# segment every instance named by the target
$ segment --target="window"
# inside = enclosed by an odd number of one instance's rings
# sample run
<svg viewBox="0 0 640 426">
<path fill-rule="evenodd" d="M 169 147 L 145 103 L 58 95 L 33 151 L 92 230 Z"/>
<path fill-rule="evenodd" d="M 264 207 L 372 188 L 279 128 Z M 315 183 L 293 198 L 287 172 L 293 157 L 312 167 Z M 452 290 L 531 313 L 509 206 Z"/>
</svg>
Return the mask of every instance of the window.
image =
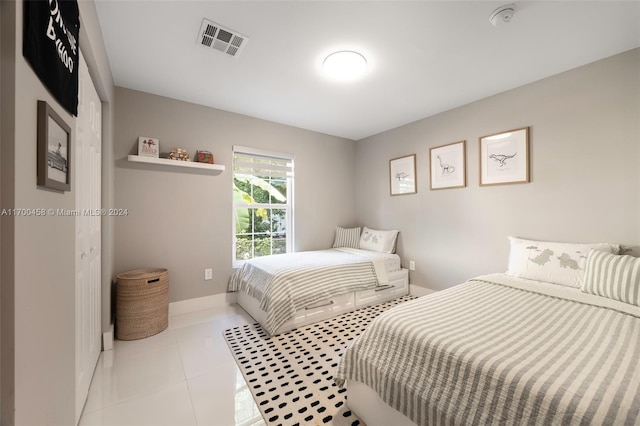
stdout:
<svg viewBox="0 0 640 426">
<path fill-rule="evenodd" d="M 234 262 L 236 266 L 246 260 L 262 256 L 290 252 L 292 247 L 293 185 L 293 155 L 274 153 L 245 147 L 233 146 L 233 172 Z"/>
</svg>

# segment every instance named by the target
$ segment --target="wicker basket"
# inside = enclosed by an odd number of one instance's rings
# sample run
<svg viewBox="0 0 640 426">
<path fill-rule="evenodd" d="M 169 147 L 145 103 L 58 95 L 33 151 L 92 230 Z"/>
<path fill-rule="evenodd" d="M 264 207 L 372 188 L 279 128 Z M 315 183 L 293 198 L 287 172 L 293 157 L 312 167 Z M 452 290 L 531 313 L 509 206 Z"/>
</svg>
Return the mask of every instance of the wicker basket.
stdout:
<svg viewBox="0 0 640 426">
<path fill-rule="evenodd" d="M 164 269 L 141 269 L 119 274 L 116 290 L 116 338 L 122 340 L 132 340 L 144 338 L 158 333 L 168 328 L 168 271 Z"/>
</svg>

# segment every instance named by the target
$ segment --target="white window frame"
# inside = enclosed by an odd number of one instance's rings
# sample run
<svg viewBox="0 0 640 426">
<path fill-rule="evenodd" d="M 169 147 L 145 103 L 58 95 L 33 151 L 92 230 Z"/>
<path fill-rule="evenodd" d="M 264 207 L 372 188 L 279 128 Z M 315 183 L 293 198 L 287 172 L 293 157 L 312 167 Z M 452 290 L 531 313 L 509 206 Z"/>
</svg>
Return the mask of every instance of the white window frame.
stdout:
<svg viewBox="0 0 640 426">
<path fill-rule="evenodd" d="M 236 227 L 235 216 L 237 208 L 266 208 L 270 209 L 277 208 L 286 210 L 286 253 L 294 252 L 294 160 L 294 156 L 290 154 L 265 150 L 244 146 L 234 145 L 232 153 L 232 192 L 233 190 L 234 178 L 236 174 L 236 164 L 235 158 L 237 153 L 258 157 L 286 160 L 290 163 L 290 171 L 287 171 L 286 177 L 287 183 L 287 192 L 286 196 L 287 202 L 284 204 L 268 204 L 258 203 L 254 204 L 236 203 L 232 200 L 232 262 L 234 268 L 239 268 L 247 261 L 236 259 Z"/>
</svg>

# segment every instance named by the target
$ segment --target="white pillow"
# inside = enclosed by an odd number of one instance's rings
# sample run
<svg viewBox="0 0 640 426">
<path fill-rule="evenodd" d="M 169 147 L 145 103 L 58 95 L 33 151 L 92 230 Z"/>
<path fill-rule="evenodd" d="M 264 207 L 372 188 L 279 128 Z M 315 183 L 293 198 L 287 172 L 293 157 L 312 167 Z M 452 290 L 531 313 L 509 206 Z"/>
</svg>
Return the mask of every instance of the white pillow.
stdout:
<svg viewBox="0 0 640 426">
<path fill-rule="evenodd" d="M 638 306 L 640 306 L 640 258 L 636 258 L 628 255 L 615 255 L 596 250 L 591 250 L 588 255 L 584 280 L 582 287 L 583 292 L 602 296 Z"/>
<path fill-rule="evenodd" d="M 508 237 L 510 242 L 509 264 L 507 274 L 517 277 L 553 283 L 566 286 L 578 288 L 582 286 L 586 262 L 590 249 L 600 250 L 612 254 L 617 254 L 620 249 L 619 245 L 604 243 L 587 244 L 550 242 L 529 240 L 512 237 Z"/>
<path fill-rule="evenodd" d="M 383 230 L 376 230 L 364 227 L 360 238 L 359 247 L 360 249 L 369 250 L 387 253 L 395 253 L 397 236 L 399 231 L 395 230 L 381 231 Z"/>
<path fill-rule="evenodd" d="M 342 247 L 353 248 L 358 249 L 360 240 L 361 229 L 360 227 L 354 228 L 348 228 L 336 227 L 334 243 L 332 248 L 338 248 Z"/>
</svg>

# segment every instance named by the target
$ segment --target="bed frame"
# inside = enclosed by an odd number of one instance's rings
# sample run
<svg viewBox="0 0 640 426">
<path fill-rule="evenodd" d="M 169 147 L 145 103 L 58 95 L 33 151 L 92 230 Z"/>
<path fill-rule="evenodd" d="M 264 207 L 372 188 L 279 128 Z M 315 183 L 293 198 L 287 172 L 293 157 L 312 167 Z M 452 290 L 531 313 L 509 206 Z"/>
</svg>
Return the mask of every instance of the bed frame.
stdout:
<svg viewBox="0 0 640 426">
<path fill-rule="evenodd" d="M 360 308 L 385 302 L 407 294 L 409 289 L 408 269 L 401 269 L 394 272 L 387 273 L 389 282 L 374 289 L 352 292 L 333 297 L 308 306 L 296 312 L 294 317 L 286 322 L 277 329 L 276 335 L 306 325 L 327 319 L 343 313 L 350 312 Z M 259 308 L 259 301 L 243 292 L 238 292 L 237 303 L 264 327 L 267 317 L 266 312 Z"/>
<path fill-rule="evenodd" d="M 386 426 L 390 425 L 399 426 L 416 426 L 416 424 L 403 414 L 394 409 L 381 399 L 375 391 L 366 385 L 357 381 L 351 380 L 346 383 L 348 397 L 347 402 L 349 409 L 357 416 L 364 421 L 367 426 Z"/>
</svg>

